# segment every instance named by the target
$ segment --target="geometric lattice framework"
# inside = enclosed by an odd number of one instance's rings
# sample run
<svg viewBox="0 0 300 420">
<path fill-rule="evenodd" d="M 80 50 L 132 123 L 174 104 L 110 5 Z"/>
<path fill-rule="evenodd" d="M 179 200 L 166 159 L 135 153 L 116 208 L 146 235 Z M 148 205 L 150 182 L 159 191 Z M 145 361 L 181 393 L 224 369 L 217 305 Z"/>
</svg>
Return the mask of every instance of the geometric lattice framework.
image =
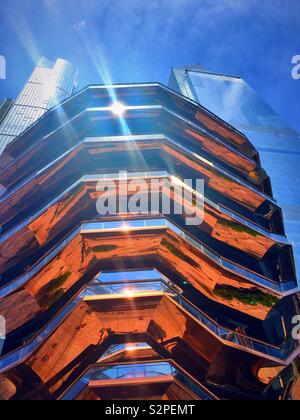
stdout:
<svg viewBox="0 0 300 420">
<path fill-rule="evenodd" d="M 158 84 L 90 86 L 52 110 L 9 146 L 0 160 L 0 221 L 2 228 L 0 240 L 0 314 L 6 318 L 7 333 L 0 361 L 0 396 L 5 399 L 158 399 L 229 399 L 238 398 L 259 399 L 269 392 L 272 380 L 299 355 L 298 343 L 292 339 L 290 321 L 297 312 L 297 287 L 292 248 L 285 235 L 281 211 L 272 197 L 270 180 L 261 166 L 257 153 L 246 137 L 195 103 Z M 186 226 L 183 215 L 122 214 L 99 217 L 95 203 L 102 194 L 97 187 L 109 179 L 116 181 L 118 189 L 123 191 L 128 181 L 143 179 L 146 183 L 153 178 L 160 180 L 175 180 L 185 188 L 184 179 L 205 179 L 205 221 L 199 226 Z M 123 104 L 126 113 L 120 117 L 111 111 L 111 105 L 117 101 Z M 129 177 L 122 181 L 115 175 L 125 170 Z M 173 191 L 170 198 L 172 205 L 179 199 Z M 159 199 L 165 193 L 159 189 Z"/>
</svg>

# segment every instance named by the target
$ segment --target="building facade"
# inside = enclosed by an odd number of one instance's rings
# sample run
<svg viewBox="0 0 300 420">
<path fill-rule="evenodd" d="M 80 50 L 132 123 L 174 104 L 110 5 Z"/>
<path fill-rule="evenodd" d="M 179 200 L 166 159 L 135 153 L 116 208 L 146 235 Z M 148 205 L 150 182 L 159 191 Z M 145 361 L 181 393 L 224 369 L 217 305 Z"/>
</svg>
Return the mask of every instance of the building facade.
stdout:
<svg viewBox="0 0 300 420">
<path fill-rule="evenodd" d="M 255 92 L 244 80 L 238 77 L 204 71 L 201 65 L 194 65 L 171 69 L 170 87 L 202 105 L 223 120 L 227 122 L 244 134 L 258 151 L 261 164 L 271 178 L 270 192 L 282 210 L 284 223 L 285 234 L 292 245 L 298 284 L 300 276 L 300 194 L 299 190 L 300 174 L 298 167 L 298 160 L 300 156 L 300 135 L 285 123 L 277 113 L 265 102 Z M 294 371 L 298 377 L 299 368 L 294 366 L 289 372 L 288 379 L 292 378 L 290 372 Z M 297 393 L 299 397 L 300 384 Z"/>
<path fill-rule="evenodd" d="M 0 101 L 0 125 L 1 125 L 8 112 L 12 106 L 14 102 L 13 99 L 7 98 L 2 101 Z"/>
<path fill-rule="evenodd" d="M 2 399 L 96 400 L 101 399 L 167 399 L 171 400 L 274 399 L 282 397 L 283 387 L 274 387 L 279 372 L 284 372 L 299 355 L 298 341 L 293 338 L 291 319 L 298 313 L 297 282 L 292 246 L 285 234 L 281 208 L 272 196 L 270 177 L 261 164 L 257 150 L 247 137 L 194 101 L 160 84 L 155 83 L 106 86 L 90 86 L 53 108 L 8 146 L 0 161 L 0 223 L 2 227 L 0 239 L 0 315 L 6 319 L 6 335 L 0 362 L 0 395 Z M 189 179 L 205 181 L 204 221 L 197 225 L 186 225 L 186 213 L 164 212 L 161 204 L 166 195 L 163 185 L 172 182 L 190 192 Z M 138 181 L 143 182 L 139 200 L 147 199 L 152 180 L 162 181 L 157 190 L 159 209 L 156 213 L 119 211 L 99 215 L 98 202 L 106 195 L 108 182 L 116 187 L 118 208 Z M 176 189 L 168 196 L 173 208 L 180 202 Z"/>
<path fill-rule="evenodd" d="M 170 86 L 177 91 L 198 102 L 220 118 L 230 124 L 245 135 L 258 151 L 261 164 L 268 174 L 271 180 L 269 190 L 282 210 L 286 235 L 293 246 L 294 256 L 298 279 L 300 275 L 300 173 L 298 169 L 298 161 L 300 154 L 300 136 L 279 117 L 269 105 L 265 103 L 247 83 L 242 78 L 212 73 L 203 71 L 199 65 L 177 69 L 173 69 L 170 81 Z"/>
<path fill-rule="evenodd" d="M 61 59 L 56 60 L 56 62 L 52 62 L 46 58 L 42 58 L 37 65 L 24 87 L 0 125 L 0 154 L 2 154 L 8 144 L 9 144 L 18 136 L 41 117 L 45 112 L 65 99 L 72 94 L 75 86 L 77 74 L 77 69 L 70 63 Z"/>
</svg>

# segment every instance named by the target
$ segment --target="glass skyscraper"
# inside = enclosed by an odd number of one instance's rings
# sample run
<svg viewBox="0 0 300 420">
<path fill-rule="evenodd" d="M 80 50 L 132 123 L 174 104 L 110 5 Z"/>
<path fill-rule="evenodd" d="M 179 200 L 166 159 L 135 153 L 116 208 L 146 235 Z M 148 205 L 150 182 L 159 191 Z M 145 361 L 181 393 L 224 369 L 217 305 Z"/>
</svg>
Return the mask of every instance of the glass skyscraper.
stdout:
<svg viewBox="0 0 300 420">
<path fill-rule="evenodd" d="M 0 127 L 4 119 L 12 106 L 14 102 L 12 99 L 7 98 L 2 101 L 2 103 L 0 100 Z"/>
<path fill-rule="evenodd" d="M 299 166 L 300 150 L 300 135 L 283 121 L 269 105 L 265 103 L 245 81 L 237 77 L 207 72 L 202 70 L 201 66 L 195 65 L 172 70 L 170 85 L 173 89 L 194 100 L 240 131 L 244 133 L 259 153 L 261 164 L 271 179 L 271 187 L 273 195 L 283 212 L 285 229 L 288 238 L 293 247 L 298 280 L 300 279 L 300 174 Z"/>
<path fill-rule="evenodd" d="M 51 108 L 65 99 L 73 93 L 77 75 L 77 69 L 70 63 L 60 58 L 54 62 L 42 57 L 18 97 L 0 125 L 0 156 L 7 146 L 10 143 Z"/>
</svg>

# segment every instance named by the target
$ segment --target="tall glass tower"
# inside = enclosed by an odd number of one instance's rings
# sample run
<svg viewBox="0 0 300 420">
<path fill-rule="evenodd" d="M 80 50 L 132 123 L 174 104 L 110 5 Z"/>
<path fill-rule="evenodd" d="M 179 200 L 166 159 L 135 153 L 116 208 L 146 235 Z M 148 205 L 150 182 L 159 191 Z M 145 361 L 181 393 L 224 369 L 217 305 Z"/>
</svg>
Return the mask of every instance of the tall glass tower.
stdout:
<svg viewBox="0 0 300 420">
<path fill-rule="evenodd" d="M 197 102 L 214 114 L 234 127 L 247 137 L 258 153 L 256 157 L 266 171 L 271 182 L 263 186 L 264 191 L 273 198 L 282 211 L 284 226 L 284 232 L 293 249 L 296 278 L 299 286 L 300 264 L 300 192 L 299 188 L 300 176 L 298 165 L 300 153 L 300 135 L 286 124 L 272 108 L 260 98 L 254 90 L 240 77 L 231 76 L 204 71 L 201 65 L 193 65 L 180 68 L 173 68 L 171 74 L 169 85 L 172 89 Z M 293 378 L 299 377 L 299 359 L 284 370 L 270 385 L 266 393 L 277 391 L 284 385 L 290 392 L 289 398 L 299 399 L 300 379 L 293 382 Z"/>
<path fill-rule="evenodd" d="M 55 63 L 43 57 L 39 62 L 13 105 L 0 126 L 0 155 L 5 150 L 6 146 L 35 122 L 46 112 L 51 108 L 65 99 L 70 96 L 73 92 L 77 75 L 77 69 L 70 63 L 62 59 L 57 59 Z"/>
<path fill-rule="evenodd" d="M 12 106 L 14 101 L 11 99 L 7 98 L 2 101 L 0 101 L 0 125 L 1 125 Z"/>
<path fill-rule="evenodd" d="M 246 135 L 258 152 L 262 167 L 266 170 L 271 180 L 272 185 L 268 187 L 283 212 L 285 229 L 289 241 L 293 246 L 296 268 L 299 280 L 300 270 L 300 192 L 299 188 L 300 180 L 299 164 L 300 150 L 300 135 L 287 125 L 256 93 L 245 81 L 238 77 L 217 74 L 204 71 L 199 65 L 195 65 L 172 70 L 170 85 L 173 89 L 194 100 Z"/>
</svg>

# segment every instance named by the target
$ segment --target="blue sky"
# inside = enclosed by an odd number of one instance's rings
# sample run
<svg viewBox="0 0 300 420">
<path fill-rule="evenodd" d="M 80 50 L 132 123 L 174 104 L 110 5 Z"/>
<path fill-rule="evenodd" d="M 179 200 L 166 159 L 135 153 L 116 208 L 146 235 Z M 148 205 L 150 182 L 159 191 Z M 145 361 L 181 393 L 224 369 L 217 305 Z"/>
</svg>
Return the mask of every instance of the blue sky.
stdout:
<svg viewBox="0 0 300 420">
<path fill-rule="evenodd" d="M 59 57 L 68 59 L 80 68 L 79 87 L 92 83 L 155 81 L 167 83 L 171 67 L 200 62 L 207 70 L 242 76 L 292 126 L 300 131 L 299 105 L 300 101 L 300 82 L 291 78 L 292 57 L 300 52 L 300 0 L 294 0 L 16 0 L 0 0 L 0 53 L 7 59 L 7 81 L 0 80 L 0 96 L 16 96 L 40 55 L 53 59 Z"/>
</svg>

